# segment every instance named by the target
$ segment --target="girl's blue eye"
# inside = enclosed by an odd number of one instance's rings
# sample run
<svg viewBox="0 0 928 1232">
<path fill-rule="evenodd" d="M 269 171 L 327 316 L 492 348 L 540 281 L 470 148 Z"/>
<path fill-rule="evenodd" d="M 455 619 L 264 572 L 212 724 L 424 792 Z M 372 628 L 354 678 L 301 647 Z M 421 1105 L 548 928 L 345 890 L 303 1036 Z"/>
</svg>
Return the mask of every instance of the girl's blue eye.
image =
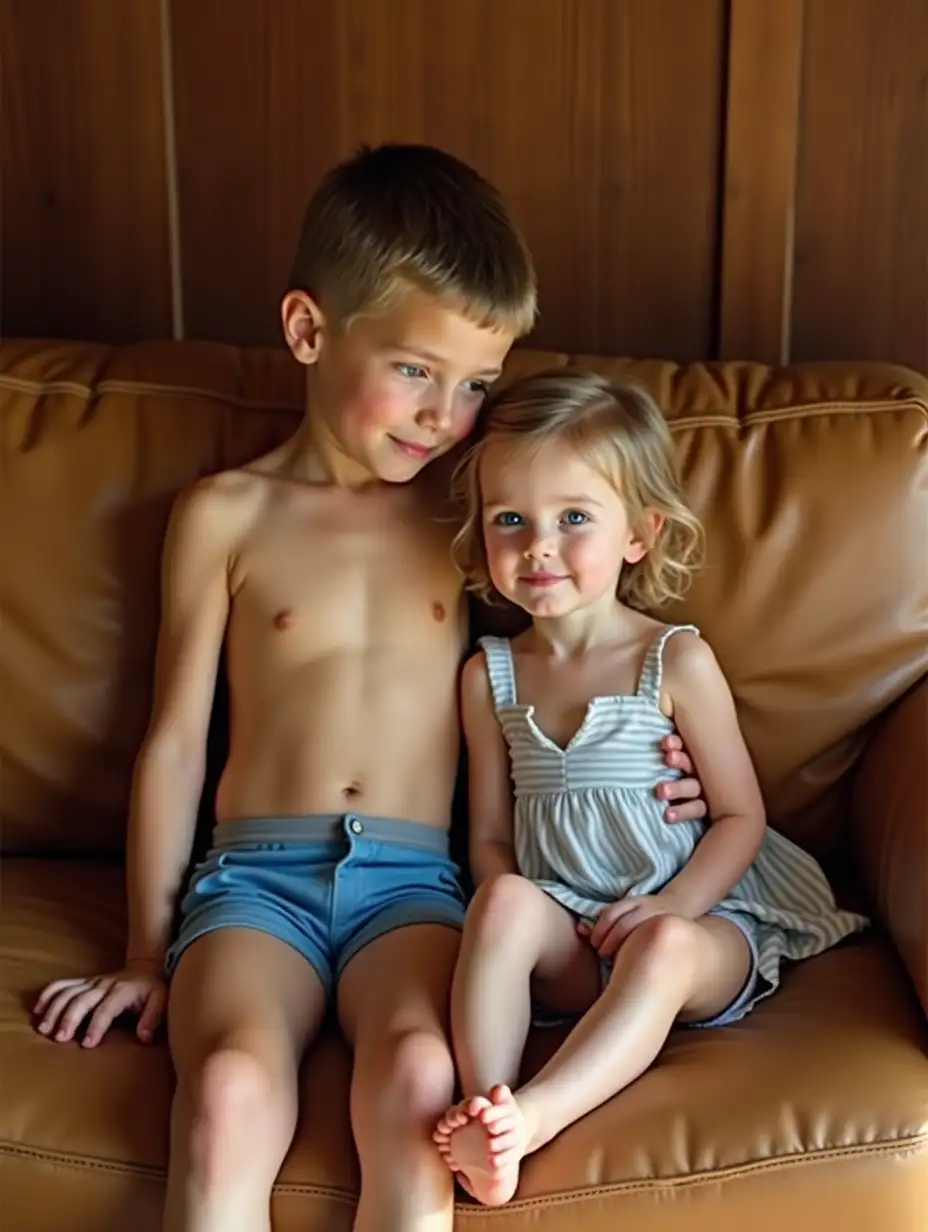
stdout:
<svg viewBox="0 0 928 1232">
<path fill-rule="evenodd" d="M 522 520 L 521 516 L 513 512 L 501 512 L 494 519 L 495 524 L 504 527 L 516 527 L 522 525 Z"/>
<path fill-rule="evenodd" d="M 589 521 L 587 514 L 582 511 L 574 509 L 566 511 L 563 516 L 564 521 L 571 526 L 580 526 Z"/>
<path fill-rule="evenodd" d="M 398 363 L 396 367 L 400 374 L 411 379 L 421 379 L 427 375 L 425 369 L 418 365 L 406 363 Z"/>
</svg>

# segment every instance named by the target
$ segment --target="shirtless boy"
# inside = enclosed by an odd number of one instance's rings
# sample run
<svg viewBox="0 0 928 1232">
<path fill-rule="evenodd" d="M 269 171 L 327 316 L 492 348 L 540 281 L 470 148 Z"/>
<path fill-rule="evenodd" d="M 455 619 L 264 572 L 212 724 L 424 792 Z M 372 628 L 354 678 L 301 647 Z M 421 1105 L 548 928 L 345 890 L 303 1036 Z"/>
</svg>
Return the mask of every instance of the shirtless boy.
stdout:
<svg viewBox="0 0 928 1232">
<path fill-rule="evenodd" d="M 458 755 L 457 677 L 467 641 L 466 612 L 449 548 L 456 527 L 446 508 L 449 454 L 471 432 L 488 386 L 498 377 L 512 341 L 529 330 L 535 315 L 535 280 L 529 255 L 495 190 L 458 160 L 431 148 L 391 146 L 365 151 L 328 173 L 310 202 L 282 315 L 286 344 L 307 373 L 307 413 L 292 439 L 250 465 L 203 480 L 178 498 L 167 535 L 153 714 L 135 771 L 127 850 L 129 928 L 125 968 L 107 976 L 56 981 L 37 1004 L 38 1029 L 52 1038 L 96 1047 L 120 1012 L 136 1012 L 139 1039 L 150 1041 L 163 1015 L 169 978 L 168 1032 L 177 1075 L 165 1217 L 167 1232 L 270 1229 L 270 1192 L 296 1126 L 298 1065 L 331 1001 L 355 1054 L 350 1113 L 363 1176 L 355 1232 L 451 1232 L 453 1182 L 430 1137 L 453 1095 L 454 1075 L 445 1026 L 464 904 L 447 847 Z M 231 701 L 230 753 L 216 795 L 213 849 L 182 900 L 180 934 L 171 944 L 172 915 L 191 853 L 216 674 L 225 641 Z M 677 815 L 702 815 L 697 783 L 687 779 L 664 788 L 686 802 Z M 689 769 L 679 745 L 667 761 Z"/>
</svg>

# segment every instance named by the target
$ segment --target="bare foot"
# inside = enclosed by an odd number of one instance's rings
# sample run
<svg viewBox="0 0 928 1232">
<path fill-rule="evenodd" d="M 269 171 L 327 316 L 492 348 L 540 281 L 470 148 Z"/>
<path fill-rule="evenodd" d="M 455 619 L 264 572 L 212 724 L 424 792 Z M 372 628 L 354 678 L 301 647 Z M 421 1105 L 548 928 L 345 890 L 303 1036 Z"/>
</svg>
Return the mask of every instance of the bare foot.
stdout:
<svg viewBox="0 0 928 1232">
<path fill-rule="evenodd" d="M 488 1206 L 501 1206 L 511 1199 L 518 1185 L 520 1163 L 530 1136 L 521 1109 L 507 1086 L 497 1086 L 491 1090 L 489 1098 L 477 1097 L 461 1102 L 446 1113 L 435 1132 L 434 1138 L 447 1164 L 457 1175 L 464 1188 L 479 1202 Z"/>
<path fill-rule="evenodd" d="M 461 1171 L 452 1153 L 451 1144 L 452 1135 L 472 1121 L 483 1108 L 490 1107 L 490 1101 L 483 1096 L 466 1098 L 452 1106 L 443 1114 L 432 1135 L 441 1156 L 460 1184 L 473 1197 L 477 1198 L 467 1178 Z"/>
</svg>

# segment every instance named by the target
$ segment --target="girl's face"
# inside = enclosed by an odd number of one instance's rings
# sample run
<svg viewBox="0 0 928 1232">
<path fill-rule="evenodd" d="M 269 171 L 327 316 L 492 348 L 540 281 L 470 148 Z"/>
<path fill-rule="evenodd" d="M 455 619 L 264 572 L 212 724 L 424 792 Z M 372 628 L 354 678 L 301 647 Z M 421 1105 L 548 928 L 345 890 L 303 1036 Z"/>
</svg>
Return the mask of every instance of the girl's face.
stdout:
<svg viewBox="0 0 928 1232">
<path fill-rule="evenodd" d="M 516 452 L 504 441 L 488 443 L 481 459 L 479 473 L 484 541 L 491 580 L 501 594 L 534 617 L 562 617 L 608 596 L 614 599 L 622 565 L 639 561 L 648 549 L 630 521 L 624 502 L 610 481 L 562 442 L 551 440 L 535 451 Z"/>
</svg>

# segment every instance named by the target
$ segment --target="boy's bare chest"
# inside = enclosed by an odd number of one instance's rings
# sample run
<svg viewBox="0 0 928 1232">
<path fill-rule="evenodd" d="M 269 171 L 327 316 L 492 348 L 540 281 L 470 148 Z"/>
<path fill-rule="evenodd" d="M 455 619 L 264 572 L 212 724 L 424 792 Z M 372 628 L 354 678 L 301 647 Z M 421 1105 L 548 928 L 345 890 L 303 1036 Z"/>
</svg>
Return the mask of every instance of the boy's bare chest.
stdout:
<svg viewBox="0 0 928 1232">
<path fill-rule="evenodd" d="M 461 585 L 449 555 L 453 528 L 440 522 L 376 509 L 343 515 L 336 509 L 311 516 L 270 521 L 246 544 L 233 570 L 233 622 L 273 636 L 309 654 L 370 646 L 449 632 L 457 626 L 461 605 Z"/>
</svg>

